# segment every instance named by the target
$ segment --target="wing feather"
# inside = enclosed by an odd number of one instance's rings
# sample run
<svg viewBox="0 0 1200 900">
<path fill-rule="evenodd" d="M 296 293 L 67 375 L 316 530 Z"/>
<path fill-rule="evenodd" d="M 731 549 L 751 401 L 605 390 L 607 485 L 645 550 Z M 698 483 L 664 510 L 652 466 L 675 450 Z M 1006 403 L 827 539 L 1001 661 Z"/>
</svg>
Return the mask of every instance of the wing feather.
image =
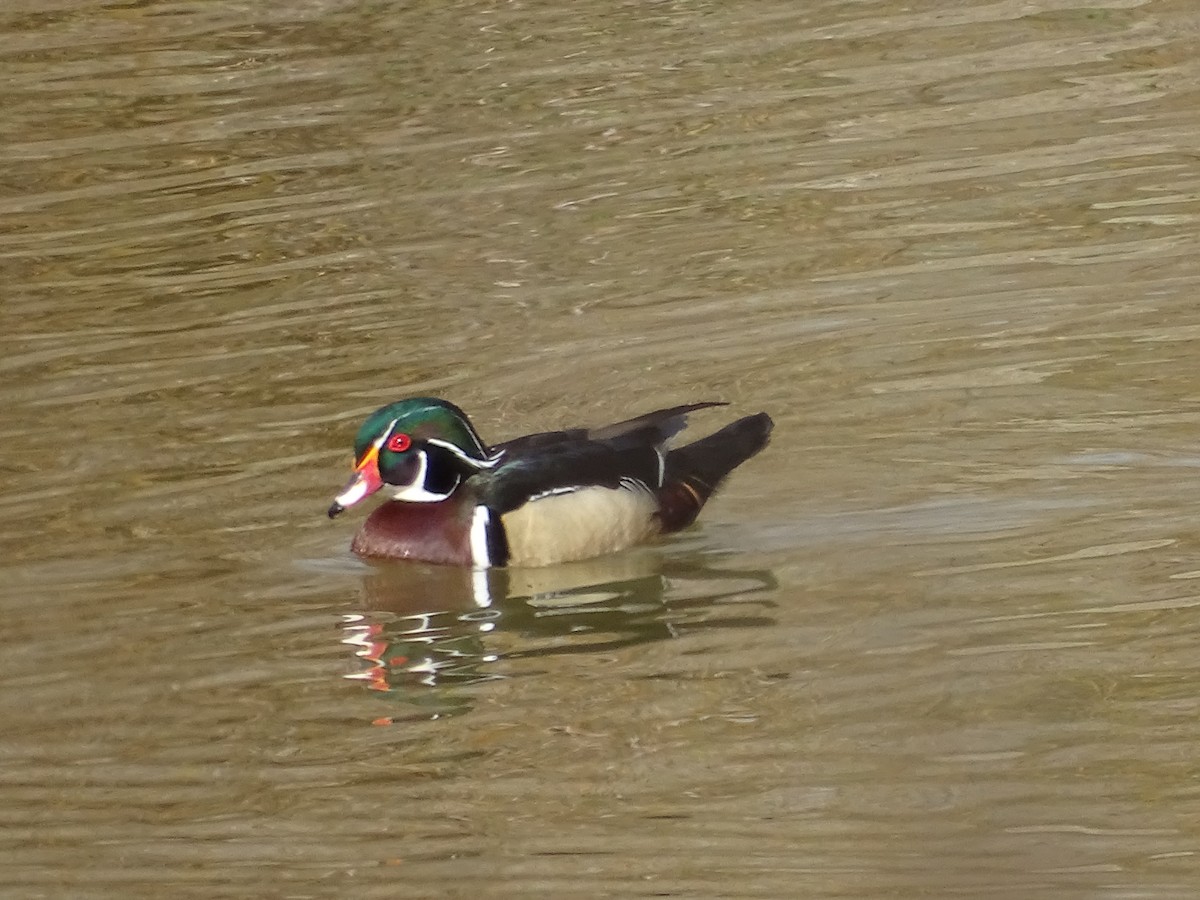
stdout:
<svg viewBox="0 0 1200 900">
<path fill-rule="evenodd" d="M 502 453 L 498 465 L 488 473 L 481 488 L 483 502 L 500 514 L 513 511 L 532 499 L 588 487 L 657 489 L 662 485 L 664 474 L 663 444 L 685 426 L 687 415 L 692 411 L 726 404 L 714 402 L 703 402 L 658 410 L 617 423 L 593 429 L 575 428 L 526 436 L 496 445 L 489 450 L 491 455 Z"/>
</svg>

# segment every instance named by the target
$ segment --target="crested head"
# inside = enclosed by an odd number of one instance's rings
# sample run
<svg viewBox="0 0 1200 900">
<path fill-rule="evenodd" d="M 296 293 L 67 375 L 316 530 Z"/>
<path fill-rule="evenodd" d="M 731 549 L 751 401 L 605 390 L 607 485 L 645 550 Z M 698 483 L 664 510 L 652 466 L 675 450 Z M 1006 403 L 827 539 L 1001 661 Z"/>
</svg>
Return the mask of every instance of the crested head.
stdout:
<svg viewBox="0 0 1200 900">
<path fill-rule="evenodd" d="M 464 413 L 458 407 L 442 399 L 422 397 L 399 401 L 378 409 L 367 418 L 356 435 L 354 474 L 328 511 L 331 517 L 377 491 L 383 491 L 392 500 L 420 503 L 435 503 L 447 500 L 471 477 L 496 465 L 499 456 L 489 457 L 482 442 Z"/>
<path fill-rule="evenodd" d="M 355 438 L 355 457 L 359 460 L 368 449 L 382 438 L 395 434 L 404 434 L 417 441 L 438 441 L 458 447 L 467 457 L 483 461 L 487 458 L 486 449 L 464 412 L 452 403 L 438 398 L 420 397 L 397 401 L 375 411 L 364 421 Z"/>
</svg>

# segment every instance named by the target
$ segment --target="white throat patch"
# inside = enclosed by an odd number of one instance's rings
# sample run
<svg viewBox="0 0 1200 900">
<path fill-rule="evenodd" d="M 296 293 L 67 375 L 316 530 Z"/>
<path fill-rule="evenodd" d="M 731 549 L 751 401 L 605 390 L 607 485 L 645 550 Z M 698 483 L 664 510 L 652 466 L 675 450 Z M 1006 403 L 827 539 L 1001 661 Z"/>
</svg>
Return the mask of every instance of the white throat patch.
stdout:
<svg viewBox="0 0 1200 900">
<path fill-rule="evenodd" d="M 427 503 L 443 501 L 449 497 L 457 487 L 459 482 L 457 478 L 450 491 L 443 493 L 437 493 L 429 491 L 425 488 L 425 480 L 428 469 L 428 455 L 423 451 L 416 451 L 419 462 L 419 469 L 413 482 L 408 485 L 385 485 L 385 489 L 389 492 L 391 499 L 406 502 Z"/>
</svg>

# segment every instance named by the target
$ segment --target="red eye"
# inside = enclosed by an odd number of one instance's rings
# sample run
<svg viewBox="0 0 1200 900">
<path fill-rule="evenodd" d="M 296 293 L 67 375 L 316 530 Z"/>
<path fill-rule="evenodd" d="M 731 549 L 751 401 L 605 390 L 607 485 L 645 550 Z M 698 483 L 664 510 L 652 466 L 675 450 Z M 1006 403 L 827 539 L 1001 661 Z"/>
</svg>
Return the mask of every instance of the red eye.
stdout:
<svg viewBox="0 0 1200 900">
<path fill-rule="evenodd" d="M 385 445 L 388 450 L 393 452 L 400 453 L 407 451 L 411 446 L 412 442 L 409 435 L 402 433 L 395 433 L 389 437 Z"/>
</svg>

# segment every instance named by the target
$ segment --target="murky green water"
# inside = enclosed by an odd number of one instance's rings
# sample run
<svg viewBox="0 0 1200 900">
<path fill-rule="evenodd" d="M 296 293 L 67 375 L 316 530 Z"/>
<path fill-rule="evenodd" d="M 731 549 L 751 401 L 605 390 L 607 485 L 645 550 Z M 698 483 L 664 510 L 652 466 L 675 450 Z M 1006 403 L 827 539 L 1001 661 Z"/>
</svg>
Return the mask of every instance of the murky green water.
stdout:
<svg viewBox="0 0 1200 900">
<path fill-rule="evenodd" d="M 605 896 L 1191 898 L 1200 895 L 1198 484 L 1200 287 L 1196 13 L 1187 1 L 898 2 L 282 4 L 17 2 L 0 11 L 0 479 L 0 894 L 16 898 Z M 347 553 L 355 521 L 326 519 L 359 417 L 382 403 L 413 392 L 443 394 L 469 410 L 488 440 L 706 398 L 775 416 L 774 444 L 737 474 L 693 530 L 656 548 L 542 572 L 470 574 L 421 566 L 369 570 Z"/>
</svg>

